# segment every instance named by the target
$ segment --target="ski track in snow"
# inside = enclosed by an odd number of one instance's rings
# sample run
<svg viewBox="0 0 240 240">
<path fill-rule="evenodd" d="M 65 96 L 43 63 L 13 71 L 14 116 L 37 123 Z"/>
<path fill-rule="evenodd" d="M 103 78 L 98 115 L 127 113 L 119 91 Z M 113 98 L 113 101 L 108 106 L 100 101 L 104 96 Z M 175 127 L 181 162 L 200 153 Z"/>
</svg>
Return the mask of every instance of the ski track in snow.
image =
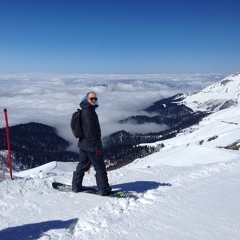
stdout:
<svg viewBox="0 0 240 240">
<path fill-rule="evenodd" d="M 154 168 L 137 168 L 132 164 L 126 167 L 109 173 L 109 178 L 114 180 L 113 186 L 131 188 L 131 181 L 125 181 L 134 178 L 133 186 L 136 190 L 137 200 L 115 199 L 90 195 L 58 192 L 51 188 L 51 182 L 58 177 L 63 177 L 53 173 L 41 172 L 34 174 L 34 178 L 19 178 L 1 182 L 0 210 L 1 223 L 0 240 L 31 239 L 53 240 L 58 239 L 140 239 L 194 239 L 224 239 L 231 232 L 227 239 L 238 239 L 240 226 L 240 213 L 237 204 L 233 202 L 229 203 L 220 198 L 226 193 L 219 191 L 223 185 L 223 190 L 236 188 L 235 197 L 240 198 L 237 187 L 240 183 L 240 178 L 233 177 L 235 182 L 231 182 L 231 176 L 238 176 L 240 168 L 239 160 L 226 163 L 218 163 L 186 167 L 159 166 Z M 92 173 L 91 176 L 85 176 L 90 183 L 94 184 L 94 177 Z M 64 180 L 71 181 L 70 172 Z M 148 178 L 147 182 L 142 182 L 143 176 Z M 145 185 L 145 193 L 139 190 Z M 213 216 L 209 216 L 209 210 Z M 232 211 L 231 215 L 226 211 Z M 218 194 L 217 198 L 214 194 Z"/>
</svg>

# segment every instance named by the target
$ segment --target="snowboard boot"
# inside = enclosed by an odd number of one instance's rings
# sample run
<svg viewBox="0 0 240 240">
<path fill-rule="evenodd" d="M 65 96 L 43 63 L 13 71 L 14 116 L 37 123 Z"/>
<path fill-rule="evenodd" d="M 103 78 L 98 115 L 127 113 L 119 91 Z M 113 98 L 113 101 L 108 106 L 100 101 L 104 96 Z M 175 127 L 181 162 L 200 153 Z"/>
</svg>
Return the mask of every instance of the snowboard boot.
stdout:
<svg viewBox="0 0 240 240">
<path fill-rule="evenodd" d="M 102 189 L 104 190 L 99 189 L 98 191 L 98 195 L 103 196 L 109 196 L 107 195 L 111 194 L 112 189 L 113 188 L 109 187 L 106 189 Z"/>
<path fill-rule="evenodd" d="M 76 193 L 81 192 L 82 191 L 82 187 L 80 186 L 72 185 L 72 191 Z"/>
</svg>

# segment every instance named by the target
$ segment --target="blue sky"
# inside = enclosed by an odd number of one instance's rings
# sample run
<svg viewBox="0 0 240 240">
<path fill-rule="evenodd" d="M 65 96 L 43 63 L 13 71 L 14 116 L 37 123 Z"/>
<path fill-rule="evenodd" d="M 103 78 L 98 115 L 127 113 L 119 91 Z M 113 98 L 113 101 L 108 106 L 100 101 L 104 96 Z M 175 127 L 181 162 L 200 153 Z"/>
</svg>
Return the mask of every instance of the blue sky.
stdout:
<svg viewBox="0 0 240 240">
<path fill-rule="evenodd" d="M 27 72 L 62 73 L 111 73 L 115 74 L 122 73 L 223 73 L 230 74 L 240 69 L 240 0 L 234 0 L 144 0 L 44 0 L 0 0 L 0 72 Z"/>
</svg>

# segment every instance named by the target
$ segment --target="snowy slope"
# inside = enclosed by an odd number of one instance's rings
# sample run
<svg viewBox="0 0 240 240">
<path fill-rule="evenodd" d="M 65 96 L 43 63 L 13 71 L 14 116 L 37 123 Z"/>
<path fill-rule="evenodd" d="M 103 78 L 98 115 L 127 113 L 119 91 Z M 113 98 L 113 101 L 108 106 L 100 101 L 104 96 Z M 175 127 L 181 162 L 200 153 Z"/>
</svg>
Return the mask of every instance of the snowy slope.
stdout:
<svg viewBox="0 0 240 240">
<path fill-rule="evenodd" d="M 186 97 L 183 102 L 185 105 L 189 107 L 195 111 L 217 111 L 221 109 L 225 108 L 229 106 L 235 106 L 239 104 L 240 102 L 240 71 L 239 71 L 217 83 L 209 86 L 205 88 L 201 91 L 199 92 Z"/>
<path fill-rule="evenodd" d="M 232 107 L 215 113 L 205 118 L 200 124 L 187 129 L 174 138 L 153 144 L 163 143 L 165 147 L 159 152 L 142 159 L 137 159 L 131 164 L 120 169 L 109 172 L 109 180 L 114 189 L 133 191 L 138 196 L 137 200 L 114 199 L 87 194 L 61 193 L 51 188 L 51 182 L 55 180 L 70 183 L 73 171 L 77 163 L 70 163 L 52 162 L 37 168 L 14 174 L 15 180 L 6 179 L 0 183 L 0 240 L 38 239 L 47 240 L 111 239 L 115 240 L 122 239 L 149 239 L 184 240 L 188 239 L 207 240 L 235 240 L 240 238 L 240 209 L 239 205 L 240 193 L 240 152 L 219 148 L 232 143 L 240 138 L 240 107 Z M 94 169 L 84 177 L 84 185 L 95 185 Z"/>
</svg>

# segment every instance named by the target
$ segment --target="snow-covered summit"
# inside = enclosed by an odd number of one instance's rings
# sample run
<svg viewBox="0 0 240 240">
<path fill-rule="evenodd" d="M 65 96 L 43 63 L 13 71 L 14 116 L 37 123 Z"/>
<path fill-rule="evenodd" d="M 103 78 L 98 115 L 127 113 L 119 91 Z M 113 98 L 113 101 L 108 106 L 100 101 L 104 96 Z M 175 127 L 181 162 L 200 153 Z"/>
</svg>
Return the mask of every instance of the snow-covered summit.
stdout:
<svg viewBox="0 0 240 240">
<path fill-rule="evenodd" d="M 197 93 L 188 96 L 183 100 L 183 104 L 184 104 L 189 107 L 195 111 L 216 111 L 227 108 L 231 106 L 235 106 L 239 104 L 240 100 L 240 71 L 237 72 L 227 77 L 221 81 L 215 84 L 209 86 L 205 88 L 201 91 Z"/>
</svg>

